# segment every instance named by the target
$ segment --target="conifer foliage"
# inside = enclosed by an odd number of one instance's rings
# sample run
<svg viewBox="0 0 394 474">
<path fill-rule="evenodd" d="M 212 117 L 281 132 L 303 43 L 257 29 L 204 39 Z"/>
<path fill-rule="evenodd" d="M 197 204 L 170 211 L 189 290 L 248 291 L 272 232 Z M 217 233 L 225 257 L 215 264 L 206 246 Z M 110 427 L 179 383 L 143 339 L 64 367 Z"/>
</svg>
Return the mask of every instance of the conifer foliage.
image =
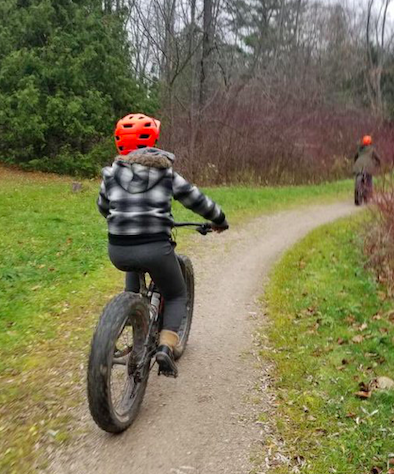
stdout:
<svg viewBox="0 0 394 474">
<path fill-rule="evenodd" d="M 110 137 L 116 119 L 131 110 L 142 108 L 149 111 L 154 105 L 143 83 L 134 79 L 131 68 L 130 50 L 122 11 L 103 9 L 102 2 L 98 0 L 7 0 L 0 3 L 0 161 L 19 164 L 26 168 L 71 174 L 94 175 L 102 163 L 109 160 L 114 150 Z"/>
</svg>

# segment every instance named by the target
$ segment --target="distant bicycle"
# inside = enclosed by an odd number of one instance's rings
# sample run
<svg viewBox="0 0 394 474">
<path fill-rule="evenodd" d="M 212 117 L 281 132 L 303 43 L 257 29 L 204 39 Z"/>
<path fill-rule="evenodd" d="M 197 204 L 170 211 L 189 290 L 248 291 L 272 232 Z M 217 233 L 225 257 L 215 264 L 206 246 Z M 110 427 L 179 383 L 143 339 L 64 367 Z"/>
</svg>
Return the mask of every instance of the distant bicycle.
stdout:
<svg viewBox="0 0 394 474">
<path fill-rule="evenodd" d="M 372 195 L 372 176 L 364 171 L 357 174 L 355 180 L 355 205 L 360 207 L 363 203 L 367 204 L 370 199 Z"/>
<path fill-rule="evenodd" d="M 150 372 L 154 364 L 151 362 L 157 350 L 162 322 L 162 316 L 165 302 L 153 280 L 147 286 L 145 273 L 140 272 L 140 293 L 124 292 L 114 297 L 105 307 L 97 325 L 92 341 L 88 366 L 87 383 L 89 408 L 93 419 L 100 428 L 110 433 L 119 433 L 127 429 L 136 418 L 144 396 Z M 187 310 L 179 331 L 179 343 L 174 352 L 175 359 L 179 359 L 184 352 L 188 339 L 192 322 L 194 299 L 194 274 L 192 264 L 189 258 L 178 254 L 179 261 L 187 289 Z M 210 223 L 186 223 L 175 223 L 175 227 L 193 226 L 202 236 L 212 231 Z"/>
</svg>

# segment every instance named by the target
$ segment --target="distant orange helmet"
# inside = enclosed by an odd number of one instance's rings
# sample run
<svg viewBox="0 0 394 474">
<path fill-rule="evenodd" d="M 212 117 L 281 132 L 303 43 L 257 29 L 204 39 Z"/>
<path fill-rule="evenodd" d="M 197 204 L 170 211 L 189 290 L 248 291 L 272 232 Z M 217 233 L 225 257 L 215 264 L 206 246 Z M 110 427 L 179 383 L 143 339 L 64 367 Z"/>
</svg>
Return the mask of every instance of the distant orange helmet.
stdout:
<svg viewBox="0 0 394 474">
<path fill-rule="evenodd" d="M 122 155 L 126 155 L 130 152 L 139 148 L 150 147 L 155 146 L 160 134 L 160 121 L 142 114 L 131 114 L 125 116 L 117 122 L 115 133 L 115 141 L 118 152 Z"/>
<path fill-rule="evenodd" d="M 369 135 L 367 135 L 362 138 L 362 145 L 364 146 L 368 146 L 372 144 L 372 137 Z"/>
</svg>

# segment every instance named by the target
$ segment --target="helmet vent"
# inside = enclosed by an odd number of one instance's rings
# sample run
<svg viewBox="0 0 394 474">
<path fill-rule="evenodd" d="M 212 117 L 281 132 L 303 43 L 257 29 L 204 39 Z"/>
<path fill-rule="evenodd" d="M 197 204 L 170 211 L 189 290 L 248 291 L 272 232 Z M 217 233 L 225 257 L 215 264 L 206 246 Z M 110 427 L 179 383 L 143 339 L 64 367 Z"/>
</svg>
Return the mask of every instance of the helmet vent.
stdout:
<svg viewBox="0 0 394 474">
<path fill-rule="evenodd" d="M 151 136 L 148 134 L 141 134 L 140 137 L 140 139 L 147 139 Z"/>
<path fill-rule="evenodd" d="M 124 150 L 124 146 L 119 146 L 119 150 L 122 151 Z"/>
<path fill-rule="evenodd" d="M 147 123 L 143 126 L 146 127 L 151 127 L 151 123 L 149 123 L 151 122 Z"/>
<path fill-rule="evenodd" d="M 138 150 L 139 149 L 146 148 L 146 146 L 144 145 L 137 145 Z"/>
<path fill-rule="evenodd" d="M 133 126 L 133 124 L 126 124 L 125 123 L 124 128 L 132 128 Z"/>
<path fill-rule="evenodd" d="M 117 136 L 114 138 L 118 141 L 121 139 L 119 138 L 121 137 Z"/>
</svg>

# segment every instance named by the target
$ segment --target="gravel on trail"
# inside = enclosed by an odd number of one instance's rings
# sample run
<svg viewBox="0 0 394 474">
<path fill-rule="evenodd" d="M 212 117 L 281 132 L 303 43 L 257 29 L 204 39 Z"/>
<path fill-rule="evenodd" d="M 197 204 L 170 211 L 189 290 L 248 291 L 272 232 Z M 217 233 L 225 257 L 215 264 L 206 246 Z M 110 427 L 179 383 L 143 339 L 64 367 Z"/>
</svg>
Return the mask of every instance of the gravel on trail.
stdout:
<svg viewBox="0 0 394 474">
<path fill-rule="evenodd" d="M 264 322 L 264 315 L 258 299 L 263 293 L 266 279 L 272 265 L 284 251 L 316 227 L 352 213 L 355 207 L 350 202 L 304 208 L 263 216 L 221 234 L 212 234 L 205 238 L 193 235 L 193 251 L 189 255 L 193 262 L 196 279 L 196 294 L 194 318 L 188 348 L 179 363 L 179 377 L 175 380 L 157 376 L 154 369 L 151 374 L 145 399 L 138 417 L 133 426 L 122 435 L 112 436 L 100 431 L 93 422 L 85 405 L 80 408 L 80 420 L 74 442 L 66 449 L 55 452 L 47 473 L 55 474 L 248 474 L 253 466 L 251 455 L 258 452 L 264 453 L 266 439 L 270 432 L 269 417 L 267 423 L 257 422 L 258 413 L 274 410 L 270 388 L 270 368 L 256 358 L 257 349 L 252 335 Z M 267 472 L 261 465 L 257 472 Z"/>
</svg>

